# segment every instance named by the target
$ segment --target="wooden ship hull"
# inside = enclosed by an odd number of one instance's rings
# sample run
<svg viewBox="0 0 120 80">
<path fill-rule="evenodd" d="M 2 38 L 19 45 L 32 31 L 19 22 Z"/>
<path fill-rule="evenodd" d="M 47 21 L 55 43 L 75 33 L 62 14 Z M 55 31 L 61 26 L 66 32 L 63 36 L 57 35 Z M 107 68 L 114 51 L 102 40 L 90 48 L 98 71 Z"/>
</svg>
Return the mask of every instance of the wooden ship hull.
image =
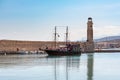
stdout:
<svg viewBox="0 0 120 80">
<path fill-rule="evenodd" d="M 81 51 L 65 51 L 53 50 L 45 50 L 49 56 L 70 56 L 77 55 L 81 55 Z"/>
</svg>

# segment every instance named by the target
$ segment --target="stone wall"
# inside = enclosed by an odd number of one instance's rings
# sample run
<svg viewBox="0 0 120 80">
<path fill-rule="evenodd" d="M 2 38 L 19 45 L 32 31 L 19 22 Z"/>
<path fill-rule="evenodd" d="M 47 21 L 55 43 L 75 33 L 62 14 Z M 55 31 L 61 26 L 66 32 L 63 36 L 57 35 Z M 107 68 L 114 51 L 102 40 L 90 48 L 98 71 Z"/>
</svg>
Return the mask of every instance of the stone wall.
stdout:
<svg viewBox="0 0 120 80">
<path fill-rule="evenodd" d="M 38 41 L 22 41 L 8 40 L 1 40 L 0 43 L 0 51 L 17 51 L 17 47 L 19 50 L 27 50 L 28 51 L 39 50 L 39 48 L 44 49 L 46 46 L 51 47 L 53 43 L 54 42 L 50 42 Z"/>
<path fill-rule="evenodd" d="M 54 48 L 55 45 L 54 42 L 50 41 L 24 41 L 10 40 L 0 40 L 0 51 L 17 51 L 17 49 L 21 50 L 21 51 L 25 50 L 28 51 L 32 51 L 39 50 L 39 48 L 44 49 L 47 47 L 50 48 Z M 62 45 L 66 43 L 64 42 L 57 42 L 57 46 L 60 45 Z M 76 44 L 76 42 L 71 42 L 71 44 Z M 80 42 L 79 44 L 81 44 Z M 78 42 L 77 43 L 78 45 Z"/>
</svg>

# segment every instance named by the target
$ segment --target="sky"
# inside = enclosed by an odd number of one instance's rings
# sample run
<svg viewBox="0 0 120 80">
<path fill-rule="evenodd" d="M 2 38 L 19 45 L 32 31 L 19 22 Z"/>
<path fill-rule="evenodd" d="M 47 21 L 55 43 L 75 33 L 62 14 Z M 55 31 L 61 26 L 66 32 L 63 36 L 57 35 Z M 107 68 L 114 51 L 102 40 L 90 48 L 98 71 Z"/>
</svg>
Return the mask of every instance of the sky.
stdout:
<svg viewBox="0 0 120 80">
<path fill-rule="evenodd" d="M 54 27 L 57 26 L 57 31 L 60 36 L 58 39 L 59 40 L 65 40 L 65 27 L 58 27 L 61 26 L 68 26 L 69 28 L 69 40 L 74 41 L 79 41 L 86 40 L 87 34 L 87 21 L 88 17 L 92 17 L 93 21 L 94 39 L 95 39 L 107 36 L 116 36 L 120 35 L 120 17 L 119 19 L 120 13 L 120 0 L 0 0 L 0 40 L 6 39 L 13 40 L 22 40 L 49 41 L 53 41 Z"/>
</svg>

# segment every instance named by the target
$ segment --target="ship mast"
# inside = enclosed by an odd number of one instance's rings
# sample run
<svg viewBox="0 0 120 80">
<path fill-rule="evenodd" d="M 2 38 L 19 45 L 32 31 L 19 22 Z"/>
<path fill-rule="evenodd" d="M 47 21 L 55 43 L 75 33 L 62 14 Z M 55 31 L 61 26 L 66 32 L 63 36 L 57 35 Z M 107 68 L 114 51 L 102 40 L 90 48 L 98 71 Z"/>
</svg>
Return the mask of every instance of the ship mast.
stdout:
<svg viewBox="0 0 120 80">
<path fill-rule="evenodd" d="M 57 26 L 55 26 L 55 30 L 54 37 L 54 45 L 56 49 L 57 46 Z M 66 36 L 65 40 L 66 38 L 66 41 L 65 41 L 67 45 L 68 41 L 68 26 L 66 26 L 66 34 L 65 32 Z"/>
<path fill-rule="evenodd" d="M 56 40 L 57 36 L 56 38 L 57 34 L 57 29 L 55 25 L 55 30 L 54 37 L 55 47 L 56 49 Z"/>
<path fill-rule="evenodd" d="M 68 25 L 66 28 L 66 45 L 68 42 Z"/>
</svg>

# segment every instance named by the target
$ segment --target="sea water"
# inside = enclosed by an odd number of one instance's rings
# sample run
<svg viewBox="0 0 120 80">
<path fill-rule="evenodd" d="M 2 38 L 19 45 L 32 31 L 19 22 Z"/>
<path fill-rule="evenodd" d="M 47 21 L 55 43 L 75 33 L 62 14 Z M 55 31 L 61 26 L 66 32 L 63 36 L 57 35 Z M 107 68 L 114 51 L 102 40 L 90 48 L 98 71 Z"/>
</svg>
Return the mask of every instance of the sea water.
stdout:
<svg viewBox="0 0 120 80">
<path fill-rule="evenodd" d="M 0 80 L 120 80 L 120 53 L 89 53 L 87 54 L 83 54 L 80 56 L 42 56 L 41 58 L 41 55 L 1 55 L 0 58 Z"/>
</svg>

